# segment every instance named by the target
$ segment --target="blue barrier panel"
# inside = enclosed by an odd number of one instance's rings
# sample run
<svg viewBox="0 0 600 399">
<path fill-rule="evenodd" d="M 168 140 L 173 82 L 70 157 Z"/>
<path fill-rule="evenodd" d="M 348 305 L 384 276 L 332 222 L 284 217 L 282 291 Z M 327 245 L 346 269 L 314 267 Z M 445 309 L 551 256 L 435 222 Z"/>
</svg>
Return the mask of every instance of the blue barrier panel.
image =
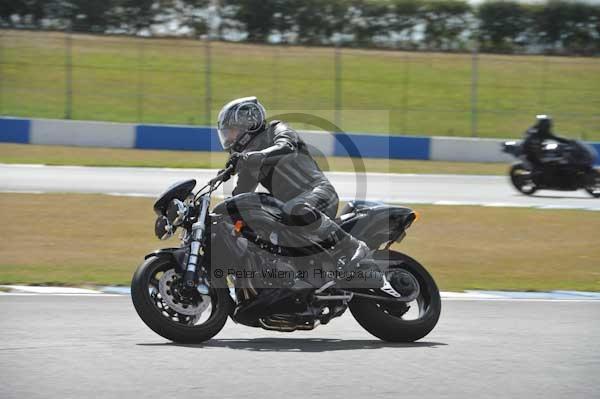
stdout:
<svg viewBox="0 0 600 399">
<path fill-rule="evenodd" d="M 391 143 L 390 158 L 395 159 L 405 159 L 428 160 L 430 157 L 430 137 L 407 137 L 391 136 L 390 139 Z"/>
<path fill-rule="evenodd" d="M 144 149 L 183 150 L 206 151 L 218 151 L 222 149 L 215 130 L 207 127 L 168 126 L 170 125 L 136 125 L 135 148 Z"/>
<path fill-rule="evenodd" d="M 27 119 L 7 118 L 0 118 L 0 142 L 18 143 L 22 143 L 26 144 L 29 143 L 30 137 L 30 129 L 31 121 Z"/>
<path fill-rule="evenodd" d="M 210 151 L 224 151 L 219 139 L 218 134 L 216 128 L 212 128 L 211 130 L 210 128 L 211 136 L 210 141 L 211 147 Z"/>
<path fill-rule="evenodd" d="M 385 136 L 335 133 L 334 156 L 353 157 L 381 158 L 427 160 L 430 157 L 430 137 Z"/>
</svg>

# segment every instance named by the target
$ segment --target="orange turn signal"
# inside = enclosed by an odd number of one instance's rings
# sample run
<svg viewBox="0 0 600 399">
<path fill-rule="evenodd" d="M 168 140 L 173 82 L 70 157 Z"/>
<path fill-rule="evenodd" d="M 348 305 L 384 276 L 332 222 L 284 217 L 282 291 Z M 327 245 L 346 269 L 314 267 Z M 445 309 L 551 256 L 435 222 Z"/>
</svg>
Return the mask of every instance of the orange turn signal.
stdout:
<svg viewBox="0 0 600 399">
<path fill-rule="evenodd" d="M 244 226 L 244 222 L 241 220 L 237 220 L 234 225 L 234 229 L 235 233 L 240 234 Z"/>
<path fill-rule="evenodd" d="M 415 218 L 413 222 L 416 222 L 420 217 L 420 216 L 419 212 L 415 211 L 413 211 L 413 212 L 415 216 Z"/>
</svg>

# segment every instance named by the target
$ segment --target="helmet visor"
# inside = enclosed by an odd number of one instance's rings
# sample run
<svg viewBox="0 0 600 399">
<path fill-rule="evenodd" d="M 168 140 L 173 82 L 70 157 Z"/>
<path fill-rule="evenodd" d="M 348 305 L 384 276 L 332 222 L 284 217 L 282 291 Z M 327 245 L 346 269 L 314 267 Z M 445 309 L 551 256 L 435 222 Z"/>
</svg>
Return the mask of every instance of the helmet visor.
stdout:
<svg viewBox="0 0 600 399">
<path fill-rule="evenodd" d="M 218 127 L 218 133 L 219 139 L 224 150 L 229 150 L 236 141 L 240 136 L 242 132 L 240 128 L 234 127 Z"/>
</svg>

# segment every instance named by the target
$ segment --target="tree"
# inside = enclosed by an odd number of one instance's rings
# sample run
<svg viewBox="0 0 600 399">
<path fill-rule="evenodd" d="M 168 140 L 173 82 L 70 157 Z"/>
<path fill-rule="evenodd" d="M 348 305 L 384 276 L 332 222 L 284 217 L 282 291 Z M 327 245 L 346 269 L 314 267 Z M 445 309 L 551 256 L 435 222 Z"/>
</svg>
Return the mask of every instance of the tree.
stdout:
<svg viewBox="0 0 600 399">
<path fill-rule="evenodd" d="M 247 34 L 247 40 L 253 42 L 267 42 L 273 28 L 274 20 L 274 16 L 277 12 L 278 0 L 224 0 L 222 6 L 231 8 L 229 18 L 240 22 L 243 26 Z"/>
<path fill-rule="evenodd" d="M 420 12 L 422 5 L 422 0 L 393 0 L 393 17 L 390 23 L 390 31 L 399 36 L 404 42 L 408 43 L 409 47 L 413 47 L 413 36 L 415 29 L 420 24 Z"/>
<path fill-rule="evenodd" d="M 547 3 L 526 4 L 519 0 L 489 0 L 474 8 L 464 0 L 196 0 L 0 0 L 0 27 L 66 29 L 98 33 L 152 34 L 155 26 L 174 26 L 170 34 L 204 35 L 218 26 L 220 38 L 258 42 L 268 42 L 275 37 L 284 42 L 312 45 L 326 45 L 341 38 L 349 45 L 364 47 L 389 46 L 443 50 L 462 49 L 471 37 L 477 37 L 483 50 L 509 52 L 542 48 L 547 51 L 563 53 L 594 54 L 600 52 L 600 6 L 577 0 L 551 0 Z"/>
<path fill-rule="evenodd" d="M 302 44 L 325 44 L 330 43 L 332 36 L 336 33 L 340 33 L 347 29 L 345 22 L 347 7 L 345 0 L 307 0 L 295 2 L 282 0 L 280 3 L 278 18 L 282 22 L 276 22 L 277 30 L 281 32 L 286 32 L 294 34 L 297 38 L 296 41 Z"/>
<path fill-rule="evenodd" d="M 594 46 L 597 46 L 598 39 L 594 33 L 594 29 L 598 29 L 598 19 L 597 15 L 599 6 L 592 5 L 578 2 L 573 3 L 564 1 L 556 0 L 544 5 L 538 6 L 534 8 L 534 15 L 535 29 L 538 34 L 538 38 L 539 43 L 547 47 L 551 52 L 588 52 L 593 50 Z"/>
<path fill-rule="evenodd" d="M 153 6 L 153 12 L 151 12 L 153 23 L 163 25 L 168 25 L 174 29 L 174 33 L 181 32 L 194 36 L 200 36 L 208 33 L 209 29 L 209 18 L 214 16 L 209 12 L 209 0 L 157 0 Z"/>
<path fill-rule="evenodd" d="M 352 11 L 350 20 L 351 28 L 354 38 L 353 44 L 359 46 L 369 46 L 373 44 L 373 41 L 376 36 L 389 34 L 390 22 L 394 15 L 393 5 L 390 1 L 382 0 L 357 0 L 351 3 L 351 9 Z"/>
<path fill-rule="evenodd" d="M 144 29 L 148 29 L 154 23 L 154 19 L 159 9 L 156 5 L 156 0 L 113 0 L 114 3 L 107 12 L 109 16 L 108 21 L 109 27 L 118 31 L 131 34 L 136 34 Z"/>
<path fill-rule="evenodd" d="M 46 17 L 46 12 L 48 7 L 48 3 L 53 3 L 48 1 L 38 0 L 0 0 L 0 18 L 3 25 L 14 27 L 17 26 L 21 26 L 31 28 L 40 28 L 42 19 Z M 12 17 L 17 17 L 18 20 L 17 24 L 13 23 Z"/>
<path fill-rule="evenodd" d="M 482 4 L 477 10 L 478 23 L 479 23 L 477 35 L 482 49 L 487 50 L 503 52 L 512 52 L 517 46 L 524 45 L 525 37 L 531 26 L 531 15 L 529 8 L 515 1 L 489 1 Z"/>
<path fill-rule="evenodd" d="M 590 54 L 594 52 L 594 48 L 599 39 L 594 37 L 594 28 L 598 28 L 599 21 L 596 17 L 595 8 L 599 7 L 583 3 L 570 3 L 567 8 L 566 24 L 561 45 L 571 53 Z"/>
<path fill-rule="evenodd" d="M 439 1 L 429 1 L 424 3 L 421 13 L 425 25 L 424 38 L 424 43 L 428 49 L 437 50 L 446 50 L 454 48 L 458 48 L 462 46 L 460 36 L 469 31 L 468 18 L 472 8 L 464 1 L 460 0 L 441 0 Z"/>
</svg>

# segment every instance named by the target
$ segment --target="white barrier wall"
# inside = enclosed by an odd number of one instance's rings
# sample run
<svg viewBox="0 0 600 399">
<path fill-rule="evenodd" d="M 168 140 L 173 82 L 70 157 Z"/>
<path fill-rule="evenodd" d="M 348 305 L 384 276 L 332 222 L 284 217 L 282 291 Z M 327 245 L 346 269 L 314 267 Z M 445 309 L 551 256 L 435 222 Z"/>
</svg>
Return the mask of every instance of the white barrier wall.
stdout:
<svg viewBox="0 0 600 399">
<path fill-rule="evenodd" d="M 492 139 L 470 138 L 440 137 L 432 137 L 430 144 L 430 160 L 443 161 L 476 162 L 510 162 L 515 161 L 513 157 L 502 152 L 502 144 L 509 139 Z"/>
<path fill-rule="evenodd" d="M 215 129 L 210 127 L 162 125 L 142 125 L 122 123 L 0 117 L 0 142 L 83 146 L 204 151 L 222 151 Z M 358 134 L 331 133 L 314 131 L 299 131 L 301 136 L 315 155 L 328 156 L 404 159 L 413 159 L 466 162 L 514 162 L 513 157 L 502 152 L 502 143 L 509 139 L 487 139 L 481 138 L 393 136 Z M 594 146 L 600 153 L 600 143 L 588 143 Z"/>
<path fill-rule="evenodd" d="M 114 147 L 133 148 L 135 143 L 135 125 L 131 124 L 88 121 L 76 121 L 41 119 L 34 119 L 31 121 L 30 144 L 44 144 L 78 146 L 105 147 Z"/>
<path fill-rule="evenodd" d="M 309 150 L 313 155 L 320 156 L 330 156 L 334 154 L 335 135 L 327 132 L 303 131 L 299 131 L 300 138 L 302 138 L 309 148 Z"/>
</svg>

